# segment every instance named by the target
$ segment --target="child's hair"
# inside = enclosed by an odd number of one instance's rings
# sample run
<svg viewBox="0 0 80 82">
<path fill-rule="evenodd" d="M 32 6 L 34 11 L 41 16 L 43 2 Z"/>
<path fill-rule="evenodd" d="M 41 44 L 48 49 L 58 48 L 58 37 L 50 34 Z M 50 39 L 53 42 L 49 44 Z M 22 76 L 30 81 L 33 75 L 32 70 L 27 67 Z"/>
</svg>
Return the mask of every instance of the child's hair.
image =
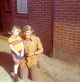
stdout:
<svg viewBox="0 0 80 82">
<path fill-rule="evenodd" d="M 12 30 L 12 34 L 15 30 L 21 32 L 21 30 L 19 26 L 13 26 Z"/>
</svg>

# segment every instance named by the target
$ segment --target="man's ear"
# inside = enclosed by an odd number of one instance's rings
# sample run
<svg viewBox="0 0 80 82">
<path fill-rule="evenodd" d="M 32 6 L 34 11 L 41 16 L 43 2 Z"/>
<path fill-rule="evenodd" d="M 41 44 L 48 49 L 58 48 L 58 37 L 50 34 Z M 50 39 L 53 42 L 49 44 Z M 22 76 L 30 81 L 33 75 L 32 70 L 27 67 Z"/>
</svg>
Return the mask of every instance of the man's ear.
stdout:
<svg viewBox="0 0 80 82">
<path fill-rule="evenodd" d="M 35 33 L 34 32 L 33 28 L 31 31 L 31 34 Z"/>
<path fill-rule="evenodd" d="M 33 32 L 34 32 L 33 28 L 32 31 Z"/>
<path fill-rule="evenodd" d="M 33 31 L 31 29 L 31 34 L 33 34 Z"/>
<path fill-rule="evenodd" d="M 25 35 L 25 32 L 22 34 Z"/>
</svg>

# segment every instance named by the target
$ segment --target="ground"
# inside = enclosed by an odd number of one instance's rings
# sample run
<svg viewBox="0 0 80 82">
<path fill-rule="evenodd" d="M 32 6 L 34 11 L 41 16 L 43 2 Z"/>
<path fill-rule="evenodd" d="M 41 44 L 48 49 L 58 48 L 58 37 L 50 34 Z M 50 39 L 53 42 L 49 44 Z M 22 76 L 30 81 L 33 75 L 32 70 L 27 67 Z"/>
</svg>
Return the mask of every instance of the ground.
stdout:
<svg viewBox="0 0 80 82">
<path fill-rule="evenodd" d="M 74 63 L 70 62 L 72 63 L 63 60 L 57 59 L 59 58 L 53 58 L 55 57 L 50 58 L 43 54 L 41 54 L 40 56 L 39 54 L 39 59 L 38 68 L 35 70 L 34 71 L 33 75 L 34 81 L 33 81 L 29 79 L 25 82 L 80 82 L 80 65 L 76 63 L 72 62 Z M 8 45 L 7 38 L 3 37 L 0 37 L 0 82 L 13 82 L 13 80 L 10 75 L 11 70 L 12 72 L 13 62 L 11 58 L 10 51 L 10 47 Z"/>
</svg>

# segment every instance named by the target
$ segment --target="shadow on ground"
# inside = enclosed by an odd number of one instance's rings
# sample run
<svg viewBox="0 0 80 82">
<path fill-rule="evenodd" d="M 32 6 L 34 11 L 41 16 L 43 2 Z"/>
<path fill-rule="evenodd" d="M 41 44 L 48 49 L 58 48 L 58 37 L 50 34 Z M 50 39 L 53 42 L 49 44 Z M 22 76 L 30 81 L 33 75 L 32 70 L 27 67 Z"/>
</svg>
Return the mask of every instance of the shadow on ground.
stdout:
<svg viewBox="0 0 80 82">
<path fill-rule="evenodd" d="M 0 52 L 0 82 L 13 82 L 13 81 L 10 75 L 11 72 L 13 67 L 13 63 L 12 58 L 10 54 L 5 52 Z"/>
<path fill-rule="evenodd" d="M 13 63 L 12 58 L 10 54 L 9 53 L 1 52 L 0 53 L 0 66 L 4 67 L 5 71 L 6 70 L 9 74 L 12 69 L 13 65 Z"/>
</svg>

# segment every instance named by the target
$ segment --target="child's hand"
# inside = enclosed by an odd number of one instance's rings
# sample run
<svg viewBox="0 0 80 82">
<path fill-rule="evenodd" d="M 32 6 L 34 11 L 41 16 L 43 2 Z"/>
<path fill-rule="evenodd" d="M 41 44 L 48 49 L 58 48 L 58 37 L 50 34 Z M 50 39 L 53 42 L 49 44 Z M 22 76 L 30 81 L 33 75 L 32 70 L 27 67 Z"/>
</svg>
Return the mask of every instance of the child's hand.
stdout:
<svg viewBox="0 0 80 82">
<path fill-rule="evenodd" d="M 24 55 L 24 53 L 21 53 L 21 57 L 25 56 Z"/>
<path fill-rule="evenodd" d="M 17 56 L 20 56 L 20 53 L 17 53 Z"/>
</svg>

